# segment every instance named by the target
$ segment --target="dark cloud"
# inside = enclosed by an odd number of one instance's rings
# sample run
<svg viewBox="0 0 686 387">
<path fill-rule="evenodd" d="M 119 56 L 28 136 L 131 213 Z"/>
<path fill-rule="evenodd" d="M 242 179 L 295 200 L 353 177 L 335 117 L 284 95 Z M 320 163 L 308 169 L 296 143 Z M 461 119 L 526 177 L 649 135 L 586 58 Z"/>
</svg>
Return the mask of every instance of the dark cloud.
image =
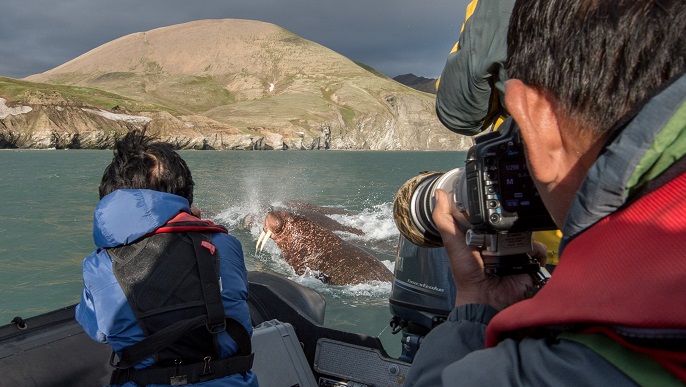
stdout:
<svg viewBox="0 0 686 387">
<path fill-rule="evenodd" d="M 19 78 L 51 69 L 100 45 L 124 35 L 188 21 L 213 18 L 233 18 L 259 20 L 276 24 L 300 36 L 323 45 L 353 60 L 365 63 L 391 77 L 407 73 L 430 77 L 439 76 L 448 52 L 457 38 L 468 0 L 434 0 L 423 2 L 412 0 L 146 0 L 62 0 L 57 2 L 49 0 L 8 0 L 3 3 L 0 27 L 0 75 Z"/>
</svg>

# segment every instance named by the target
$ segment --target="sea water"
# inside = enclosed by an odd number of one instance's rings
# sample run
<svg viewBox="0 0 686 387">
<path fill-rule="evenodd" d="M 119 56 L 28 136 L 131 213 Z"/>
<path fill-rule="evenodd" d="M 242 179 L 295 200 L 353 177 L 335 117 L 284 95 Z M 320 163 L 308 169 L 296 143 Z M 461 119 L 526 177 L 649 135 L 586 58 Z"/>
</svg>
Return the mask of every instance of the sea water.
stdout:
<svg viewBox="0 0 686 387">
<path fill-rule="evenodd" d="M 320 292 L 327 300 L 325 325 L 341 329 L 379 337 L 390 354 L 400 353 L 400 337 L 391 335 L 388 323 L 391 317 L 388 305 L 391 283 L 377 282 L 346 286 L 328 286 L 307 275 L 297 276 L 283 259 L 277 246 L 270 239 L 261 253 L 255 252 L 255 245 L 268 207 L 300 202 L 346 210 L 346 215 L 330 215 L 335 221 L 363 230 L 363 235 L 340 233 L 340 237 L 369 251 L 392 270 L 399 235 L 392 218 L 392 202 L 398 188 L 408 179 L 425 170 L 444 171 L 464 165 L 465 152 L 355 151 L 181 151 L 181 155 L 191 168 L 195 182 L 194 200 L 203 217 L 225 225 L 242 242 L 247 269 L 275 272 Z M 15 315 L 26 318 L 78 302 L 82 287 L 81 262 L 95 247 L 92 240 L 93 211 L 98 201 L 98 187 L 103 170 L 112 158 L 112 151 L 64 150 L 2 150 L 0 154 L 0 325 L 8 324 Z"/>
</svg>

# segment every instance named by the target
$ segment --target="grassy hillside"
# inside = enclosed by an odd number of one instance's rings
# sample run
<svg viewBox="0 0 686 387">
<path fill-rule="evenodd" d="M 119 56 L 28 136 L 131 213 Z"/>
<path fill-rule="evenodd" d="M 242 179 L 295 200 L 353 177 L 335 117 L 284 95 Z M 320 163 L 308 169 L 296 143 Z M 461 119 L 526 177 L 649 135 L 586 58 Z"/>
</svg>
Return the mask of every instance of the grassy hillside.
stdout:
<svg viewBox="0 0 686 387">
<path fill-rule="evenodd" d="M 145 103 L 113 93 L 93 88 L 76 86 L 32 82 L 24 80 L 9 78 L 0 76 L 0 97 L 5 99 L 8 106 L 19 104 L 38 104 L 42 103 L 65 104 L 73 106 L 92 107 L 107 110 L 112 110 L 116 108 L 124 109 L 130 112 L 157 111 L 168 111 L 173 113 L 173 110 L 160 105 Z"/>
</svg>

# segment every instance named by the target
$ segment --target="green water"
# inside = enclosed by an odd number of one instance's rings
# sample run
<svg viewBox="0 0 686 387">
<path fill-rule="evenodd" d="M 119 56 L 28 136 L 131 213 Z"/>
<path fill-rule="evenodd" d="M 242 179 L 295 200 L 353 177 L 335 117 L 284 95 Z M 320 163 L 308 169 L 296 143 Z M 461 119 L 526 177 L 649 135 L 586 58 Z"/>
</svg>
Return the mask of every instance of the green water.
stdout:
<svg viewBox="0 0 686 387">
<path fill-rule="evenodd" d="M 321 292 L 327 298 L 326 325 L 380 337 L 386 346 L 395 346 L 399 338 L 384 330 L 390 318 L 387 302 L 391 284 L 328 287 L 311 278 L 295 276 L 280 256 L 278 248 L 270 242 L 263 253 L 256 254 L 254 248 L 266 207 L 293 201 L 303 201 L 321 206 L 343 208 L 357 213 L 337 220 L 363 229 L 364 237 L 341 235 L 373 253 L 392 268 L 398 234 L 392 221 L 391 206 L 396 191 L 404 181 L 424 170 L 446 170 L 463 165 L 465 154 L 461 152 L 414 152 L 274 151 L 262 152 L 240 151 L 186 151 L 181 153 L 191 169 L 196 183 L 195 203 L 203 212 L 203 217 L 225 224 L 243 245 L 248 269 L 274 271 Z M 97 189 L 102 172 L 111 159 L 111 151 L 26 151 L 0 150 L 0 325 L 8 324 L 14 316 L 28 317 L 78 302 L 82 285 L 81 262 L 94 248 L 92 240 L 92 214 L 98 200 Z"/>
</svg>

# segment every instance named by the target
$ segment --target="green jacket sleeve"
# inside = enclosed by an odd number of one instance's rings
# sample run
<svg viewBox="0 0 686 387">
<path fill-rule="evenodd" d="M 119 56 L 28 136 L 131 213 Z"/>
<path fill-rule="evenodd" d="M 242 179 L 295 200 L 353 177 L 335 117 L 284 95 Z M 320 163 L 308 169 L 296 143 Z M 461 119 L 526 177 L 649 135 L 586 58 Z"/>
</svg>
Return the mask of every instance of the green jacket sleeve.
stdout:
<svg viewBox="0 0 686 387">
<path fill-rule="evenodd" d="M 475 135 L 485 129 L 501 115 L 506 114 L 503 107 L 504 83 L 507 79 L 505 64 L 507 51 L 506 44 L 507 30 L 514 0 L 474 0 L 467 9 L 467 16 L 458 43 L 449 55 L 440 79 L 437 91 L 436 110 L 439 120 L 449 129 L 462 135 Z"/>
</svg>

